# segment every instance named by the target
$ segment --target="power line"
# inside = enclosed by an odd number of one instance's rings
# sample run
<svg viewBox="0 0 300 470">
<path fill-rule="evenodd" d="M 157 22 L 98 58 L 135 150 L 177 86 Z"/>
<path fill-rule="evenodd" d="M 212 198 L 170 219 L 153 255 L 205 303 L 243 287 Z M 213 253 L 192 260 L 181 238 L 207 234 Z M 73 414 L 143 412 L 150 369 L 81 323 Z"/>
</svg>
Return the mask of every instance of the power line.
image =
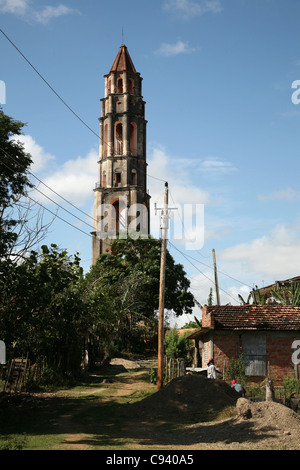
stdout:
<svg viewBox="0 0 300 470">
<path fill-rule="evenodd" d="M 82 124 L 96 136 L 98 140 L 103 141 L 101 142 L 112 149 L 112 144 L 107 142 L 102 138 L 82 119 L 60 95 L 50 84 L 37 69 L 8 36 L 0 27 L 0 31 L 4 36 L 11 44 L 24 59 L 29 65 L 49 88 L 57 97 Z M 148 174 L 147 176 L 154 179 L 161 181 L 165 183 L 166 181 L 162 179 L 152 176 Z"/>
<path fill-rule="evenodd" d="M 74 217 L 78 220 L 90 227 L 94 229 L 94 227 L 89 224 L 75 215 L 59 204 L 51 198 L 45 194 L 36 187 L 33 189 L 37 191 L 41 194 L 55 204 L 60 208 L 65 211 L 69 214 Z"/>
<path fill-rule="evenodd" d="M 192 264 L 195 269 L 201 274 L 205 277 L 211 282 L 214 284 L 214 281 L 212 280 L 196 267 L 188 258 L 185 254 L 169 241 L 169 244 L 176 250 L 191 264 Z M 230 297 L 236 302 L 238 302 L 238 300 L 234 298 L 231 294 L 225 291 L 224 289 L 220 288 L 224 293 Z"/>
<path fill-rule="evenodd" d="M 241 284 L 241 285 L 245 285 L 250 288 L 252 289 L 252 287 L 241 281 L 222 271 L 221 271 L 218 266 L 218 273 L 222 274 Z M 210 269 L 214 269 L 213 266 L 211 266 L 195 258 L 191 257 L 190 258 L 199 263 L 205 266 Z M 182 223 L 183 231 L 185 231 L 184 222 L 181 217 L 179 212 L 178 211 L 178 215 Z M 176 204 L 172 195 L 170 191 L 170 196 L 175 206 Z M 202 256 L 198 249 L 197 252 L 198 253 Z"/>
<path fill-rule="evenodd" d="M 54 190 L 45 183 L 30 171 L 26 171 L 35 178 L 42 184 L 55 194 L 61 198 L 66 202 L 86 216 L 91 218 L 92 220 L 96 222 L 96 221 L 93 217 L 86 213 L 69 201 Z M 41 191 L 36 188 L 38 187 L 35 187 L 35 189 L 52 202 L 82 222 L 91 227 L 94 228 L 86 222 L 79 218 L 63 207 Z M 0 146 L 0 150 L 4 152 L 6 156 L 10 158 L 14 163 L 19 164 L 19 162 L 1 147 Z M 11 171 L 15 171 L 13 169 L 3 162 L 3 164 L 9 168 Z"/>
<path fill-rule="evenodd" d="M 71 223 L 67 221 L 61 217 L 56 213 L 55 213 L 46 207 L 42 204 L 31 197 L 28 194 L 24 195 L 24 196 L 40 206 L 49 212 L 53 215 L 69 225 L 92 238 L 93 238 L 93 236 L 82 230 Z M 15 171 L 10 167 L 6 163 L 2 161 L 2 165 L 3 163 L 7 168 L 13 172 Z M 56 201 L 50 200 L 53 202 L 63 209 L 70 213 L 73 216 L 77 218 L 77 217 L 55 202 Z M 51 199 L 50 198 L 36 188 L 35 189 L 37 190 L 42 194 L 49 199 Z M 79 219 L 80 221 L 85 223 L 83 220 Z M 8 155 L 6 151 L 5 153 Z"/>
<path fill-rule="evenodd" d="M 85 122 L 66 102 L 56 91 L 49 83 L 29 60 L 13 42 L 6 34 L 1 28 L 0 31 L 12 45 L 24 59 L 37 74 L 58 98 L 73 114 L 81 123 L 85 126 L 95 135 L 99 138 L 98 134 L 90 127 L 85 123 Z"/>
<path fill-rule="evenodd" d="M 61 220 L 77 230 L 78 230 L 84 234 L 92 238 L 94 237 L 90 234 L 86 232 L 85 232 L 79 228 L 67 221 L 46 207 L 42 204 L 37 201 L 36 201 L 32 198 L 29 195 L 24 196 L 31 200 L 35 203 L 39 205 L 46 210 L 56 217 L 57 217 Z"/>
</svg>

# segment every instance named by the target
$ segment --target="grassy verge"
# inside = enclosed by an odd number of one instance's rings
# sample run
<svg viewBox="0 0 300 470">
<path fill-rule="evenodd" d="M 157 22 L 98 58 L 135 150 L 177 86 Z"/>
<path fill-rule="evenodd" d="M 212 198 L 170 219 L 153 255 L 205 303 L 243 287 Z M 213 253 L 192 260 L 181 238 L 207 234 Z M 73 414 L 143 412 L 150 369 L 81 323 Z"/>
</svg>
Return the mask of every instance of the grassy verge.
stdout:
<svg viewBox="0 0 300 470">
<path fill-rule="evenodd" d="M 120 370 L 116 368 L 113 372 L 109 370 L 89 377 L 87 381 L 80 383 L 69 389 L 50 393 L 34 394 L 3 395 L 0 404 L 0 450 L 43 450 L 71 448 L 110 448 L 111 445 L 126 449 L 127 438 L 122 439 L 122 419 L 119 415 L 119 408 L 129 403 L 133 403 L 156 391 L 156 387 L 150 383 L 148 367 L 142 370 Z"/>
</svg>

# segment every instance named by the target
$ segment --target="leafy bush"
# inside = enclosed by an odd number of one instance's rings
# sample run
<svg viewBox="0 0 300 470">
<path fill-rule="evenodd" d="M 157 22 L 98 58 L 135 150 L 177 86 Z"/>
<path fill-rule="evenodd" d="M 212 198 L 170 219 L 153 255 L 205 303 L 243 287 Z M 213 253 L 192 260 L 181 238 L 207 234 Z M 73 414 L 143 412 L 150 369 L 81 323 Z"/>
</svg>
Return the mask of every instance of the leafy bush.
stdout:
<svg viewBox="0 0 300 470">
<path fill-rule="evenodd" d="M 230 360 L 228 368 L 226 372 L 226 376 L 227 380 L 235 380 L 239 383 L 243 385 L 245 385 L 247 378 L 245 372 L 246 365 L 245 364 L 244 359 L 242 355 L 240 355 L 239 358 Z"/>
<path fill-rule="evenodd" d="M 184 337 L 186 336 L 180 336 L 176 328 L 173 328 L 165 338 L 164 343 L 165 348 L 165 352 L 168 358 L 184 358 L 187 356 L 188 350 L 188 340 Z"/>
<path fill-rule="evenodd" d="M 8 436 L 4 437 L 0 436 L 0 450 L 22 450 L 26 444 L 27 439 L 25 435 L 19 436 L 15 435 L 17 436 Z"/>
<path fill-rule="evenodd" d="M 284 393 L 286 397 L 290 397 L 293 393 L 299 393 L 299 383 L 297 379 L 295 377 L 291 376 L 287 376 L 283 378 L 283 381 Z"/>
</svg>

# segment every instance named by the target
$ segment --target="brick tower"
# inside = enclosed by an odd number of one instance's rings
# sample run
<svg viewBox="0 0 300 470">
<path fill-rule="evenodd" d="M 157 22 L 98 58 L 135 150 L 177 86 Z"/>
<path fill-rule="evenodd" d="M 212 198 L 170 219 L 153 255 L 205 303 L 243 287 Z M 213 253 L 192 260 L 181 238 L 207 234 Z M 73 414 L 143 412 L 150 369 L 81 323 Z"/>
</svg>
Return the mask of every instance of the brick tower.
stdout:
<svg viewBox="0 0 300 470">
<path fill-rule="evenodd" d="M 92 255 L 92 263 L 94 264 L 100 254 L 110 253 L 110 242 L 117 237 L 121 238 L 147 236 L 149 232 L 149 223 L 150 219 L 149 206 L 150 197 L 147 192 L 146 136 L 145 103 L 142 96 L 142 78 L 136 70 L 126 47 L 123 43 L 120 48 L 108 75 L 105 75 L 105 97 L 101 99 L 100 136 L 99 163 L 98 181 L 94 190 L 94 213 L 95 225 L 93 234 Z"/>
</svg>

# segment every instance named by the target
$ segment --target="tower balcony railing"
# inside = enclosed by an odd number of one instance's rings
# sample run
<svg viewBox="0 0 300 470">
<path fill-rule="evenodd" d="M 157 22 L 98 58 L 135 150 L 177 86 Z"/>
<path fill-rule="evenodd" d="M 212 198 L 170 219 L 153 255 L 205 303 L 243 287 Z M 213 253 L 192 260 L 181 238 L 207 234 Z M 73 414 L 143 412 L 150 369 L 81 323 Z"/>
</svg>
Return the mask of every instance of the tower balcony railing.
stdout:
<svg viewBox="0 0 300 470">
<path fill-rule="evenodd" d="M 114 149 L 113 154 L 114 155 L 109 155 L 108 152 L 107 148 L 103 150 L 103 158 L 105 159 L 109 156 L 123 156 L 123 149 L 124 151 L 123 143 L 122 145 L 118 145 L 116 149 Z M 128 155 L 131 156 L 138 156 L 138 152 L 137 149 L 133 148 L 132 148 L 128 151 Z"/>
</svg>

